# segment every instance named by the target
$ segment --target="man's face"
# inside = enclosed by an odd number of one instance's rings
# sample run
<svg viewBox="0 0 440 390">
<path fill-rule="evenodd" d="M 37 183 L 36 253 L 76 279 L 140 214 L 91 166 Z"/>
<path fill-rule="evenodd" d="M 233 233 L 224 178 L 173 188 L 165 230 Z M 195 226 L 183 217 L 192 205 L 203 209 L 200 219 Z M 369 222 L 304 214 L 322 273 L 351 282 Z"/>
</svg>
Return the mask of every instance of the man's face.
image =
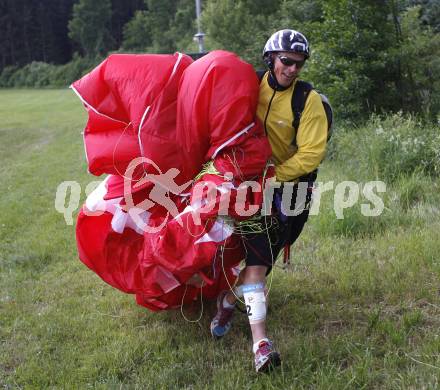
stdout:
<svg viewBox="0 0 440 390">
<path fill-rule="evenodd" d="M 283 87 L 289 87 L 292 83 L 298 76 L 300 72 L 305 60 L 305 56 L 299 53 L 285 52 L 272 53 L 274 64 L 274 73 L 279 84 Z"/>
</svg>

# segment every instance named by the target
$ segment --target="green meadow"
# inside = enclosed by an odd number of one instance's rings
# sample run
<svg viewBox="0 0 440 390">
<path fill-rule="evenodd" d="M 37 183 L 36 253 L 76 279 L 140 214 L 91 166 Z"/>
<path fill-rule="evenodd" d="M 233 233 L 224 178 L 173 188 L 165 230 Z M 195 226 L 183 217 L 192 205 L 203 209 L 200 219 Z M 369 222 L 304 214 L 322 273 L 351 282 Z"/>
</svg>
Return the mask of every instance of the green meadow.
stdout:
<svg viewBox="0 0 440 390">
<path fill-rule="evenodd" d="M 98 179 L 88 174 L 81 135 L 87 116 L 80 102 L 71 90 L 0 90 L 0 387 L 7 389 L 73 388 L 126 389 L 435 389 L 440 387 L 440 134 L 438 126 L 427 125 L 400 114 L 386 117 L 373 117 L 362 126 L 337 125 L 327 159 L 322 166 L 319 181 L 324 183 L 350 181 L 360 183 L 359 202 L 343 210 L 344 219 L 336 219 L 334 190 L 322 193 L 319 213 L 311 217 L 300 239 L 292 248 L 292 263 L 285 267 L 279 262 L 270 279 L 270 300 L 268 330 L 282 356 L 281 369 L 267 375 L 255 375 L 247 318 L 238 311 L 230 335 L 218 342 L 210 337 L 209 322 L 216 309 L 211 301 L 176 311 L 153 313 L 135 304 L 134 298 L 109 287 L 79 261 L 76 250 L 74 224 L 69 226 L 55 207 L 56 188 L 64 181 L 77 181 L 82 188 L 81 203 L 85 200 L 85 186 Z M 360 204 L 369 204 L 362 192 L 365 183 L 378 180 L 386 183 L 386 192 L 377 194 L 384 203 L 383 212 L 377 217 L 364 217 Z"/>
</svg>

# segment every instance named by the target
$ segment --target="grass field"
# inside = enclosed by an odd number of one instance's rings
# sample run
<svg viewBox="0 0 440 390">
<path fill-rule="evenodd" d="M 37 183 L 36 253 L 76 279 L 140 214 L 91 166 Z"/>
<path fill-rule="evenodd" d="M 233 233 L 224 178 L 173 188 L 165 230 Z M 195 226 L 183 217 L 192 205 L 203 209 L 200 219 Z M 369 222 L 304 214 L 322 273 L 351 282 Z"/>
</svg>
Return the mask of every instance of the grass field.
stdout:
<svg viewBox="0 0 440 390">
<path fill-rule="evenodd" d="M 439 180 L 419 175 L 406 175 L 395 180 L 384 195 L 386 210 L 380 217 L 362 217 L 358 205 L 346 211 L 345 220 L 335 220 L 332 193 L 324 194 L 319 215 L 312 217 L 301 238 L 294 246 L 292 265 L 287 269 L 275 268 L 270 295 L 268 328 L 282 356 L 283 366 L 273 374 L 259 376 L 254 373 L 247 319 L 239 313 L 229 336 L 217 343 L 211 339 L 208 325 L 215 308 L 208 303 L 199 322 L 188 323 L 179 311 L 151 313 L 136 305 L 132 297 L 115 290 L 103 282 L 77 259 L 74 226 L 68 226 L 54 207 L 56 188 L 62 181 L 75 180 L 83 187 L 95 179 L 87 174 L 81 134 L 87 116 L 78 100 L 70 90 L 2 90 L 0 97 L 0 387 L 5 388 L 121 388 L 160 389 L 165 388 L 212 389 L 435 389 L 440 387 L 440 244 Z M 325 162 L 320 177 L 322 181 L 352 179 L 354 166 L 337 159 Z M 199 306 L 185 309 L 186 316 L 195 320 L 201 312 Z"/>
</svg>

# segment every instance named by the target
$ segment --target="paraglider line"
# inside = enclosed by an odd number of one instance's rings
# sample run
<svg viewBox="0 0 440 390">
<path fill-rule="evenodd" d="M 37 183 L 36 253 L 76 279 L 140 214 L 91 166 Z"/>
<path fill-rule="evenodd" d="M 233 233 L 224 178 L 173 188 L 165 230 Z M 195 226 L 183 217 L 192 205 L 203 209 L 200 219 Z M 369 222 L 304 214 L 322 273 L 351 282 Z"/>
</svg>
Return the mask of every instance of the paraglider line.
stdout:
<svg viewBox="0 0 440 390">
<path fill-rule="evenodd" d="M 229 281 L 227 277 L 226 272 L 224 265 L 224 252 L 225 244 L 221 246 L 222 249 L 221 253 L 221 257 L 222 271 L 230 289 L 230 290 L 237 300 L 243 304 L 245 304 L 235 292 Z M 269 227 L 267 223 L 267 216 L 264 216 L 265 226 L 265 231 L 267 235 L 268 241 L 270 243 Z M 269 286 L 267 292 L 268 297 L 273 281 L 273 272 L 271 272 Z M 270 247 L 272 269 L 274 265 L 274 257 L 271 244 Z M 264 183 L 268 168 L 269 164 L 267 164 L 263 174 L 262 182 Z M 246 252 L 247 257 L 247 250 L 245 245 L 243 245 Z M 243 240 L 244 238 L 244 234 L 240 234 Z M 269 226 L 272 227 L 272 224 Z M 221 222 L 224 223 L 224 221 Z"/>
<path fill-rule="evenodd" d="M 184 299 L 186 295 L 188 286 L 189 285 L 185 284 L 185 290 L 182 299 L 180 307 L 181 312 L 183 319 L 190 323 L 196 323 L 200 321 L 203 315 L 204 310 L 203 297 L 202 292 L 203 288 L 203 284 L 201 285 L 200 290 L 200 291 L 201 310 L 199 318 L 195 320 L 191 320 L 187 318 L 183 311 Z"/>
<path fill-rule="evenodd" d="M 235 166 L 236 169 L 240 176 L 240 180 L 244 180 L 244 176 L 241 170 L 238 162 L 236 156 L 236 151 L 239 150 L 241 151 L 242 155 L 242 161 L 244 161 L 244 153 L 243 149 L 239 148 L 233 148 L 232 152 L 233 156 L 233 161 L 231 161 L 231 164 Z M 228 157 L 230 158 L 229 155 Z"/>
<path fill-rule="evenodd" d="M 113 149 L 112 155 L 112 159 L 113 167 L 119 176 L 123 177 L 126 180 L 134 181 L 138 181 L 141 179 L 137 180 L 132 178 L 125 177 L 125 173 L 121 173 L 117 167 L 115 159 L 116 150 L 120 142 L 126 131 L 131 124 L 133 122 L 131 122 L 127 124 L 127 125 L 119 136 L 117 141 Z"/>
<path fill-rule="evenodd" d="M 235 297 L 240 303 L 245 304 L 245 302 L 241 300 L 239 296 L 235 293 L 234 288 L 229 281 L 224 265 L 224 253 L 225 245 L 227 244 L 223 243 L 225 244 L 221 245 L 221 260 L 222 270 L 226 281 L 228 285 L 230 290 Z M 224 221 L 221 222 L 224 224 Z M 223 237 L 222 237 L 223 239 L 225 238 Z"/>
<path fill-rule="evenodd" d="M 115 121 L 126 125 L 126 126 L 123 131 L 117 142 L 113 151 L 113 166 L 119 175 L 123 176 L 118 170 L 115 165 L 115 160 L 114 156 L 116 147 L 125 131 L 131 124 L 131 122 L 128 123 L 111 117 L 100 112 L 83 98 L 77 89 L 72 85 L 71 84 L 69 88 L 73 90 L 80 100 L 86 107 L 94 112 L 98 115 L 102 116 L 113 121 Z M 88 164 L 89 166 L 89 162 L 85 140 L 85 132 L 83 132 L 83 139 L 86 158 Z"/>
<path fill-rule="evenodd" d="M 83 104 L 89 108 L 94 112 L 99 115 L 107 118 L 113 121 L 119 122 L 127 125 L 127 122 L 116 119 L 104 114 L 100 112 L 84 99 L 73 85 L 70 85 L 69 89 L 70 88 L 71 88 L 79 98 Z"/>
<path fill-rule="evenodd" d="M 140 135 L 141 135 L 141 129 L 143 125 L 145 118 L 149 111 L 151 106 L 147 106 L 147 107 L 142 117 L 141 121 L 139 125 L 138 132 L 138 140 L 141 153 L 141 156 L 144 157 L 144 152 Z"/>
<path fill-rule="evenodd" d="M 191 237 L 195 238 L 199 238 L 203 235 L 206 234 L 206 228 L 208 224 L 211 220 L 213 218 L 208 218 L 204 223 L 203 230 L 202 232 L 198 234 L 198 233 L 193 234 L 190 230 L 189 223 L 189 218 L 187 218 L 185 222 L 186 224 L 186 228 L 187 232 Z M 194 218 L 192 216 L 193 220 L 194 222 Z"/>
<path fill-rule="evenodd" d="M 141 119 L 138 130 L 138 141 L 140 149 L 141 155 L 143 157 L 145 156 L 144 151 L 144 150 L 141 139 L 141 130 L 148 113 L 149 113 L 151 106 L 150 104 L 149 106 L 147 106 Z M 168 80 L 168 84 L 175 74 L 176 71 L 183 57 L 183 53 L 178 53 L 178 58 L 175 64 L 174 65 L 170 78 L 170 80 Z M 145 168 L 144 169 L 144 173 L 146 173 Z"/>
<path fill-rule="evenodd" d="M 266 232 L 270 250 L 271 254 L 271 262 L 272 268 L 273 270 L 274 263 L 274 257 L 272 249 L 271 241 L 270 240 L 270 236 L 267 223 L 267 217 L 268 216 L 264 215 L 264 220 L 266 228 Z M 272 286 L 273 278 L 273 271 L 270 274 L 270 278 L 269 285 L 267 291 L 267 297 L 268 297 Z M 266 164 L 266 166 L 263 175 L 262 182 L 264 186 L 266 176 L 269 164 Z"/>
<path fill-rule="evenodd" d="M 255 122 L 252 122 L 252 123 L 242 130 L 240 131 L 232 137 L 217 148 L 211 157 L 212 159 L 216 159 L 215 158 L 220 151 L 225 147 L 243 134 L 248 132 L 246 131 L 250 130 L 255 124 Z"/>
</svg>

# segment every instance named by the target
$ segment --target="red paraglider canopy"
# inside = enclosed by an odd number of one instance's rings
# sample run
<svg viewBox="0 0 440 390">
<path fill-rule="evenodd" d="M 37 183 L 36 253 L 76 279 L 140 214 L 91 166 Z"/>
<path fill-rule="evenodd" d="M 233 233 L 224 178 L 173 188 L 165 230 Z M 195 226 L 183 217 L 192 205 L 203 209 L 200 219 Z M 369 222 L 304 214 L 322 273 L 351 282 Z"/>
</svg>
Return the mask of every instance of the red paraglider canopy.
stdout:
<svg viewBox="0 0 440 390">
<path fill-rule="evenodd" d="M 89 197 L 78 218 L 77 240 L 80 259 L 110 285 L 128 293 L 135 294 L 138 303 L 152 310 L 162 310 L 190 302 L 201 293 L 205 297 L 214 297 L 233 282 L 236 275 L 235 267 L 243 258 L 241 239 L 235 232 L 235 222 L 244 218 L 228 206 L 228 216 L 220 215 L 225 194 L 236 200 L 242 182 L 254 178 L 261 186 L 263 176 L 271 150 L 256 113 L 259 84 L 253 68 L 231 52 L 215 51 L 194 62 L 187 55 L 113 55 L 71 86 L 88 109 L 89 117 L 84 133 L 85 148 L 90 172 L 96 175 L 107 173 L 107 178 Z M 261 206 L 262 196 L 248 191 L 245 203 Z M 200 198 L 200 186 L 210 187 L 211 201 L 207 202 Z M 189 283 L 194 275 L 198 275 L 206 282 L 202 289 Z"/>
</svg>

